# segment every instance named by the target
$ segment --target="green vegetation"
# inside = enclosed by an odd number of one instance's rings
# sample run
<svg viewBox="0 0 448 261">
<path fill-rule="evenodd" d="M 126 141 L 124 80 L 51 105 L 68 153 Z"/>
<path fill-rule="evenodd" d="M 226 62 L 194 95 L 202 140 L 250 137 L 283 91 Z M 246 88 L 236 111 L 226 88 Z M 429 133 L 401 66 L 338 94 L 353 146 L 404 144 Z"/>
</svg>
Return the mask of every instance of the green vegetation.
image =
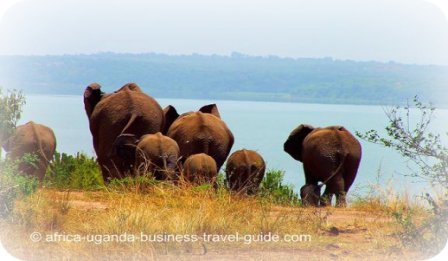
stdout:
<svg viewBox="0 0 448 261">
<path fill-rule="evenodd" d="M 15 90 L 7 90 L 5 94 L 2 88 L 0 88 L 0 145 L 11 135 L 16 127 L 19 120 L 22 112 L 22 108 L 25 103 L 25 97 L 21 91 Z M 0 159 L 2 154 L 1 149 L 0 150 Z"/>
<path fill-rule="evenodd" d="M 73 189 L 92 190 L 101 189 L 125 191 L 134 191 L 143 192 L 148 191 L 151 186 L 158 186 L 162 183 L 169 187 L 173 185 L 172 184 L 155 180 L 150 174 L 134 177 L 127 177 L 120 179 L 112 179 L 106 188 L 103 181 L 100 170 L 94 158 L 79 153 L 75 156 L 57 152 L 54 160 L 48 168 L 45 180 L 45 186 L 49 188 L 66 189 Z M 293 190 L 292 186 L 283 184 L 284 172 L 279 170 L 269 170 L 266 174 L 263 180 L 258 194 L 263 198 L 268 199 L 274 203 L 284 205 L 299 205 L 300 201 L 299 196 Z M 224 174 L 220 173 L 217 180 L 218 186 L 218 190 L 225 190 Z M 192 188 L 194 190 L 200 190 L 211 189 L 212 185 L 200 185 Z"/>
<path fill-rule="evenodd" d="M 291 185 L 287 185 L 283 184 L 284 172 L 279 170 L 269 170 L 265 175 L 264 179 L 262 181 L 260 188 L 259 194 L 263 197 L 269 198 L 269 199 L 278 204 L 296 206 L 300 204 L 299 195 L 293 191 L 293 187 Z"/>
<path fill-rule="evenodd" d="M 16 200 L 30 195 L 37 190 L 38 183 L 37 178 L 33 177 L 26 176 L 21 174 L 18 168 L 19 164 L 19 161 L 4 160 L 0 160 L 0 218 L 7 217 L 12 211 Z M 29 160 L 33 156 L 27 156 Z"/>
<path fill-rule="evenodd" d="M 272 56 L 266 57 L 248 56 L 235 53 L 230 56 L 206 55 L 184 55 L 100 53 L 92 55 L 36 56 L 0 56 L 0 84 L 23 88 L 28 93 L 51 94 L 69 94 L 80 95 L 85 87 L 94 81 L 103 85 L 106 91 L 113 91 L 130 81 L 136 82 L 150 95 L 161 98 L 227 99 L 296 102 L 371 104 L 401 104 L 404 99 L 418 95 L 424 99 L 447 105 L 445 88 L 448 81 L 448 66 L 438 66 L 408 65 L 394 63 L 362 62 L 335 60 L 330 58 L 318 59 L 303 58 L 299 59 L 283 58 Z"/>
<path fill-rule="evenodd" d="M 96 189 L 104 185 L 102 175 L 95 159 L 82 153 L 78 153 L 74 156 L 63 153 L 56 152 L 54 159 L 47 170 L 45 181 L 45 186 L 47 187 L 63 189 L 83 189 L 87 190 L 92 189 Z"/>
<path fill-rule="evenodd" d="M 408 176 L 424 180 L 432 185 L 434 193 L 430 193 L 429 187 L 423 198 L 427 201 L 431 215 L 421 223 L 418 223 L 412 210 L 406 209 L 399 210 L 392 212 L 393 216 L 402 227 L 403 231 L 399 236 L 405 244 L 419 248 L 423 251 L 435 254 L 439 252 L 446 244 L 448 235 L 448 149 L 443 144 L 440 134 L 435 134 L 430 131 L 430 125 L 435 107 L 430 104 L 424 104 L 416 96 L 413 100 L 413 104 L 420 116 L 419 120 L 413 125 L 411 119 L 411 106 L 409 105 L 402 107 L 397 106 L 386 112 L 390 124 L 386 127 L 387 137 L 380 136 L 376 130 L 371 130 L 365 133 L 356 133 L 359 138 L 394 149 L 408 160 L 410 172 Z"/>
<path fill-rule="evenodd" d="M 27 196 L 36 190 L 37 186 L 37 179 L 35 178 L 20 175 L 19 166 L 20 161 L 2 160 L 2 150 L 0 147 L 0 217 L 4 217 L 9 215 L 13 209 L 15 200 L 23 196 Z M 25 98 L 22 92 L 17 90 L 7 90 L 5 94 L 0 87 L 0 145 L 12 134 L 17 125 L 17 123 L 21 116 L 22 111 L 22 107 L 25 103 Z M 25 161 L 33 165 L 36 159 L 35 155 L 26 154 L 21 161 Z"/>
</svg>

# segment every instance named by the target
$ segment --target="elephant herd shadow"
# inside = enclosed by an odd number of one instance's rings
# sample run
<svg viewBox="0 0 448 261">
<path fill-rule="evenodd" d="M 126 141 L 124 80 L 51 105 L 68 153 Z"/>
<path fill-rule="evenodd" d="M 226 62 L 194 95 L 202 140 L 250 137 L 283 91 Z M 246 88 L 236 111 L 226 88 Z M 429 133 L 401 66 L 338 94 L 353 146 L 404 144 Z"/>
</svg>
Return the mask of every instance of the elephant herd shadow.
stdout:
<svg viewBox="0 0 448 261">
<path fill-rule="evenodd" d="M 149 173 L 157 180 L 169 181 L 175 183 L 184 182 L 192 184 L 212 184 L 216 189 L 218 172 L 226 161 L 225 171 L 226 187 L 231 191 L 248 195 L 256 194 L 265 174 L 266 166 L 263 156 L 254 150 L 240 149 L 229 155 L 234 143 L 234 135 L 221 117 L 216 103 L 203 106 L 197 111 L 191 111 L 180 114 L 172 104 L 163 109 L 155 99 L 143 92 L 137 84 L 129 83 L 112 93 L 104 93 L 99 84 L 93 83 L 85 88 L 83 99 L 97 161 L 105 182 L 129 176 L 137 176 Z M 303 164 L 305 176 L 305 185 L 299 190 L 303 205 L 322 206 L 331 204 L 332 197 L 336 195 L 336 206 L 346 206 L 346 195 L 356 176 L 361 158 L 361 144 L 344 126 L 333 126 L 318 128 L 305 124 L 301 124 L 290 133 L 284 144 L 284 151 Z M 42 182 L 47 167 L 55 152 L 56 146 L 56 138 L 51 128 L 31 121 L 17 127 L 12 135 L 2 145 L 9 158 L 17 159 L 28 153 L 33 153 L 38 156 L 37 167 L 31 168 L 25 162 L 19 166 L 21 172 L 38 178 Z M 325 184 L 325 190 L 321 196 L 321 189 Z"/>
</svg>

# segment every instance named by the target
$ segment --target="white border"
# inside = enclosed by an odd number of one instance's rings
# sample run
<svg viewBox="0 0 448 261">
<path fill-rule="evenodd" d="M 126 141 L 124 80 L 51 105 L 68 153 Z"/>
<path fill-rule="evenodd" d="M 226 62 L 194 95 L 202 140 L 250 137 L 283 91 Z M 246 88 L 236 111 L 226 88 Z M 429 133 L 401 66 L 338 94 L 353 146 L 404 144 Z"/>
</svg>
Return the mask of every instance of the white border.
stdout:
<svg viewBox="0 0 448 261">
<path fill-rule="evenodd" d="M 22 0 L 1 0 L 0 5 L 0 23 L 2 19 L 2 18 L 8 9 Z M 448 22 L 448 0 L 425 0 L 438 7 L 443 12 Z M 438 261 L 447 260 L 448 254 L 448 243 L 443 250 L 437 255 L 432 258 L 428 260 L 434 261 Z M 14 260 L 14 261 L 18 260 L 18 259 L 9 254 L 3 247 L 0 240 L 0 254 L 1 260 Z"/>
</svg>

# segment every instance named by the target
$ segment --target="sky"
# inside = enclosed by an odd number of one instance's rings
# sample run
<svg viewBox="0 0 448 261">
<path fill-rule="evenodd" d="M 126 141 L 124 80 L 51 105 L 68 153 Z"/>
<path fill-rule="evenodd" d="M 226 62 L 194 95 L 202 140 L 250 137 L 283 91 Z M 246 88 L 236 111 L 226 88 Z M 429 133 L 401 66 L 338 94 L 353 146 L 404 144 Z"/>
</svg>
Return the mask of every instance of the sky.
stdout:
<svg viewBox="0 0 448 261">
<path fill-rule="evenodd" d="M 213 54 L 228 55 L 234 51 L 250 55 L 317 58 L 324 57 L 362 61 L 373 61 L 425 64 L 439 64 L 448 65 L 448 20 L 440 9 L 425 0 L 145 0 L 20 0 L 6 11 L 0 21 L 0 55 L 90 54 L 100 52 L 119 52 L 136 53 L 151 52 L 171 54 Z M 14 0 L 0 0 L 6 3 Z"/>
</svg>

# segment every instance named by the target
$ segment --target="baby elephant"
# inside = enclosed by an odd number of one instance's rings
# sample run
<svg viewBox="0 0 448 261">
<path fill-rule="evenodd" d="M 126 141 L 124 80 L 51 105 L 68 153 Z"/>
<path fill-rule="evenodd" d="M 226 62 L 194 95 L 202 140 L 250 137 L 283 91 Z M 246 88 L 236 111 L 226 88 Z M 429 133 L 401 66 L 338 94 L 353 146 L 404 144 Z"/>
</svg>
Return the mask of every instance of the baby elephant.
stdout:
<svg viewBox="0 0 448 261">
<path fill-rule="evenodd" d="M 213 184 L 216 189 L 217 170 L 217 166 L 215 160 L 210 156 L 204 153 L 199 154 L 194 154 L 188 157 L 185 161 L 183 165 L 183 169 L 182 173 L 185 180 L 194 184 L 202 184 L 204 183 Z"/>
<path fill-rule="evenodd" d="M 256 151 L 243 149 L 234 152 L 229 158 L 227 162 L 226 169 L 226 177 L 228 184 L 229 188 L 234 191 L 243 191 L 249 195 L 252 195 L 256 193 L 262 180 L 264 176 L 266 166 L 264 160 Z"/>
<path fill-rule="evenodd" d="M 56 139 L 52 129 L 44 125 L 38 124 L 31 121 L 23 125 L 18 126 L 14 132 L 6 141 L 2 146 L 7 153 L 7 157 L 13 160 L 20 160 L 19 169 L 22 173 L 37 177 L 41 185 L 44 178 L 48 164 L 53 158 L 56 147 Z M 31 154 L 36 156 L 36 162 L 28 162 L 21 160 L 25 154 Z"/>
<path fill-rule="evenodd" d="M 118 136 L 114 144 L 114 153 L 130 162 L 134 165 L 134 170 L 135 174 L 151 172 L 156 180 L 171 180 L 176 179 L 177 163 L 179 156 L 179 148 L 176 142 L 172 139 L 159 133 L 153 134 L 147 134 L 138 139 L 132 134 L 122 134 Z"/>
</svg>

